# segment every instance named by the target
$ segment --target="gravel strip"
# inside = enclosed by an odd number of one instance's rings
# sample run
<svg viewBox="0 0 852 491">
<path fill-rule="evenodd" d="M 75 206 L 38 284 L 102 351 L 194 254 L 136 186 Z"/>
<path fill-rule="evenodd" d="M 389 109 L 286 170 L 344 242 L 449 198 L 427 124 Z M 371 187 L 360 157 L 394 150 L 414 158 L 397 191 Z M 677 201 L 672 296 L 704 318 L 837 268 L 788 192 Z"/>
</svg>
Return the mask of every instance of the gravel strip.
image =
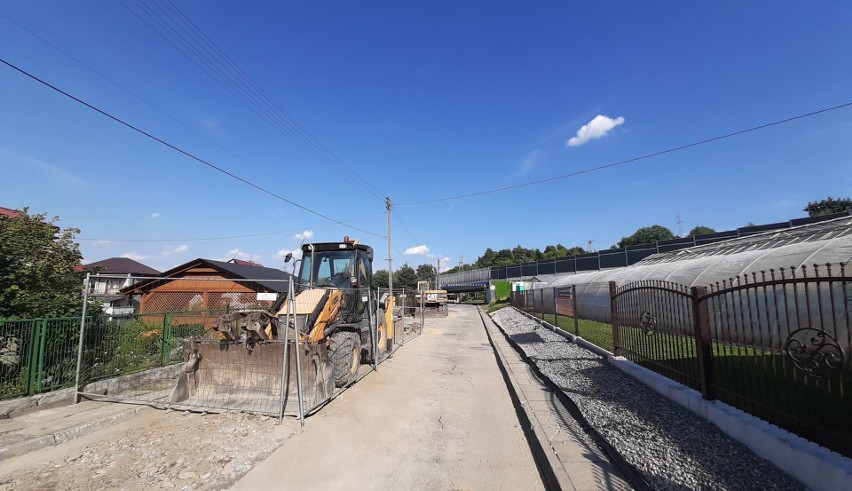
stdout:
<svg viewBox="0 0 852 491">
<path fill-rule="evenodd" d="M 643 474 L 655 490 L 752 490 L 756 489 L 797 490 L 806 489 L 803 485 L 722 432 L 719 428 L 669 400 L 611 365 L 604 359 L 570 342 L 510 308 L 504 308 L 492 314 L 493 319 L 526 353 L 538 365 L 539 369 L 572 399 L 592 426 L 633 465 Z"/>
</svg>

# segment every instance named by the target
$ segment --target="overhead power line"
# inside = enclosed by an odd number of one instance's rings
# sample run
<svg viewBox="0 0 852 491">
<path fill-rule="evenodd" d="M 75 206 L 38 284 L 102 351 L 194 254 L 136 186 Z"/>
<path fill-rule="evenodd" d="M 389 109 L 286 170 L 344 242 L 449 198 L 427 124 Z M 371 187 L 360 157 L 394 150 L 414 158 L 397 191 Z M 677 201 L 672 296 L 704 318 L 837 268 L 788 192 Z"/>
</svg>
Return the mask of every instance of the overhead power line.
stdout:
<svg viewBox="0 0 852 491">
<path fill-rule="evenodd" d="M 364 230 L 335 219 L 297 203 L 263 187 L 245 179 L 164 140 L 121 119 L 95 106 L 84 101 L 5 60 L 0 57 L 0 62 L 31 79 L 73 100 L 122 125 L 190 158 L 195 161 L 216 171 L 226 175 L 263 193 L 324 219 L 366 234 L 382 238 L 387 238 L 385 236 Z"/>
<path fill-rule="evenodd" d="M 775 126 L 852 106 L 852 102 L 848 102 L 793 116 L 748 128 L 663 150 L 635 157 L 577 171 L 570 173 L 503 187 L 477 192 L 435 199 L 397 203 L 397 206 L 404 206 L 442 202 L 492 194 L 564 179 L 609 168 L 628 164 L 714 142 Z"/>
<path fill-rule="evenodd" d="M 228 56 L 195 24 L 168 0 L 148 2 L 135 0 L 136 10 L 123 0 L 122 4 L 153 31 L 232 95 L 239 100 L 308 155 L 333 172 L 345 176 L 355 186 L 371 198 L 384 203 L 384 196 L 359 174 L 344 164 L 341 160 L 277 102 Z"/>
<path fill-rule="evenodd" d="M 282 231 L 264 232 L 248 234 L 213 237 L 177 239 L 144 239 L 122 238 L 115 239 L 107 238 L 79 238 L 76 240 L 85 241 L 127 243 L 152 243 L 175 242 L 192 242 L 213 241 L 255 237 L 279 235 L 289 233 L 331 226 L 336 224 L 327 224 L 299 227 Z M 341 221 L 347 223 L 364 219 L 385 215 L 385 211 L 379 213 Z"/>
<path fill-rule="evenodd" d="M 151 108 L 229 154 L 230 155 L 243 162 L 286 187 L 291 191 L 302 194 L 297 190 L 274 174 L 253 163 L 224 146 L 150 102 L 139 96 L 125 87 L 74 56 L 2 12 L 0 12 L 0 16 L 4 17 L 8 21 L 55 50 L 135 99 Z"/>
</svg>

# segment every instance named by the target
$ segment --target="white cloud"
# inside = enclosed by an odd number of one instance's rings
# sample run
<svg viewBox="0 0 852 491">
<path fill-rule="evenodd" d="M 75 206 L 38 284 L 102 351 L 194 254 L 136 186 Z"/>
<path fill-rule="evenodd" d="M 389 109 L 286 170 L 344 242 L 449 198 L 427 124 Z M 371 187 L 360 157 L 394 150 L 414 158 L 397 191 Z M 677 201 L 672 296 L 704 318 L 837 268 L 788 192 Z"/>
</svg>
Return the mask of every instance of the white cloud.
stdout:
<svg viewBox="0 0 852 491">
<path fill-rule="evenodd" d="M 77 186 L 85 183 L 85 181 L 62 166 L 44 161 L 26 153 L 6 148 L 0 148 L 0 154 L 4 155 L 22 164 L 26 167 L 36 168 L 56 182 Z"/>
<path fill-rule="evenodd" d="M 153 212 L 151 215 L 151 219 L 156 219 L 160 217 L 162 215 L 158 212 Z"/>
<path fill-rule="evenodd" d="M 405 250 L 404 255 L 409 256 L 426 256 L 431 250 L 425 245 L 418 245 L 420 246 L 411 247 Z"/>
<path fill-rule="evenodd" d="M 218 258 L 217 260 L 222 261 L 227 261 L 231 259 L 239 259 L 252 262 L 259 263 L 261 257 L 260 255 L 252 254 L 242 251 L 237 248 L 229 250 L 223 257 Z"/>
<path fill-rule="evenodd" d="M 571 138 L 566 142 L 567 146 L 576 146 L 583 145 L 591 140 L 605 136 L 614 128 L 625 123 L 625 118 L 621 116 L 614 119 L 603 115 L 598 115 L 588 123 L 584 125 L 577 131 L 576 136 Z"/>
<path fill-rule="evenodd" d="M 121 255 L 121 257 L 127 258 L 131 259 L 135 261 L 141 261 L 149 258 L 152 256 L 146 255 L 142 255 L 135 251 L 130 251 L 126 253 Z"/>
<path fill-rule="evenodd" d="M 304 241 L 302 240 L 307 240 L 312 238 L 314 234 L 312 230 L 306 230 L 302 233 L 297 234 L 293 237 L 297 240 Z"/>
<path fill-rule="evenodd" d="M 300 249 L 288 250 L 290 249 L 282 249 L 277 252 L 275 256 L 282 259 L 285 258 L 288 253 L 292 253 L 293 257 L 293 260 L 302 259 L 302 250 Z"/>
<path fill-rule="evenodd" d="M 172 246 L 167 246 L 163 248 L 161 255 L 165 256 L 183 253 L 189 250 L 188 245 L 182 244 L 184 245 Z"/>
<path fill-rule="evenodd" d="M 516 172 L 511 177 L 517 177 L 527 173 L 531 170 L 538 158 L 540 151 L 538 150 L 534 150 L 525 158 Z"/>
</svg>

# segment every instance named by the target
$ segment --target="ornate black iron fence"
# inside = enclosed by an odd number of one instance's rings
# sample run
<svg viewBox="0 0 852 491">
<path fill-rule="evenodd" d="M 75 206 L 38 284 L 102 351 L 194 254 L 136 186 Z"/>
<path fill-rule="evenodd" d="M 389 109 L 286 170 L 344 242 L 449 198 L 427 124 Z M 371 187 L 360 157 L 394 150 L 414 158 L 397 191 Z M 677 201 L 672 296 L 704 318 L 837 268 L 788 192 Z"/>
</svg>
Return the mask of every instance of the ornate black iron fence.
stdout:
<svg viewBox="0 0 852 491">
<path fill-rule="evenodd" d="M 616 353 L 692 388 L 701 391 L 702 383 L 698 353 L 699 349 L 693 326 L 693 299 L 688 288 L 677 284 L 655 280 L 643 280 L 617 287 L 613 281 L 610 286 L 613 338 Z"/>
<path fill-rule="evenodd" d="M 784 268 L 739 276 L 704 287 L 692 287 L 656 280 L 646 280 L 623 285 L 609 284 L 609 310 L 604 317 L 596 306 L 592 321 L 582 311 L 600 303 L 596 297 L 606 289 L 573 286 L 511 293 L 512 305 L 672 379 L 700 391 L 705 399 L 722 401 L 847 456 L 852 456 L 852 307 L 852 279 L 844 264 Z M 605 316 L 611 323 L 600 322 Z"/>
<path fill-rule="evenodd" d="M 849 357 L 852 341 L 850 318 L 852 311 L 852 277 L 847 276 L 844 264 L 834 266 L 826 264 L 754 273 L 717 283 L 699 293 L 698 299 L 707 316 L 705 329 L 709 334 L 712 351 L 713 379 L 711 383 L 719 399 L 811 440 L 849 456 L 852 452 L 852 370 Z"/>
</svg>

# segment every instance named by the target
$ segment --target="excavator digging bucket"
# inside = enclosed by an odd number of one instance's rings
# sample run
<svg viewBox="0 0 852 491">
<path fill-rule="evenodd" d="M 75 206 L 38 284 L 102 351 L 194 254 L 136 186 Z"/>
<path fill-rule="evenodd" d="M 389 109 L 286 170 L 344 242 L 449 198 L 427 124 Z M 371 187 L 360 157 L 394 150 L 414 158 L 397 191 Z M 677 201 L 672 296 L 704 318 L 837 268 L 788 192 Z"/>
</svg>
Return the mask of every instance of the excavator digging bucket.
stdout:
<svg viewBox="0 0 852 491">
<path fill-rule="evenodd" d="M 332 369 L 326 355 L 325 345 L 300 342 L 297 367 L 296 343 L 290 340 L 287 352 L 288 363 L 284 369 L 285 341 L 261 341 L 252 344 L 240 341 L 193 339 L 184 341 L 183 351 L 185 361 L 169 401 L 172 408 L 211 412 L 238 411 L 279 416 L 283 404 L 284 414 L 299 414 L 298 368 L 301 373 L 303 412 L 308 413 L 329 398 L 333 389 Z"/>
</svg>

